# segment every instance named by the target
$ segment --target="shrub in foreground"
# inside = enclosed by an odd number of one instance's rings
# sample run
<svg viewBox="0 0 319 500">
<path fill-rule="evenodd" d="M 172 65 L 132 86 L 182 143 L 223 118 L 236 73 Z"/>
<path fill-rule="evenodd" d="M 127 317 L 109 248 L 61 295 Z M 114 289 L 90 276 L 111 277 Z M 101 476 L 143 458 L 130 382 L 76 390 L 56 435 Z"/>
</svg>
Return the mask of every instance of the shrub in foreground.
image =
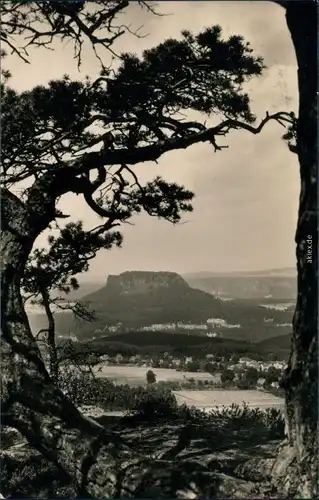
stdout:
<svg viewBox="0 0 319 500">
<path fill-rule="evenodd" d="M 244 430 L 248 429 L 255 433 L 266 434 L 269 439 L 283 439 L 285 424 L 283 414 L 280 409 L 272 408 L 267 408 L 265 411 L 258 408 L 251 408 L 245 403 L 242 405 L 233 404 L 230 406 L 217 407 L 207 412 L 193 406 L 191 407 L 184 404 L 178 407 L 175 416 L 184 421 L 194 421 L 205 424 L 219 426 L 220 428 L 227 427 L 228 431 L 235 430 Z"/>
<path fill-rule="evenodd" d="M 159 389 L 155 387 L 149 387 L 141 393 L 140 393 L 134 404 L 130 409 L 128 414 L 137 416 L 142 419 L 151 420 L 162 417 L 173 418 L 175 417 L 178 411 L 178 406 L 176 398 L 172 392 L 166 389 Z"/>
<path fill-rule="evenodd" d="M 215 424 L 219 422 L 237 430 L 250 428 L 256 432 L 265 433 L 272 439 L 279 439 L 284 437 L 284 420 L 281 410 L 274 408 L 270 408 L 263 411 L 258 408 L 250 408 L 247 404 L 226 406 L 217 408 L 207 413 L 198 408 L 184 405 L 178 406 L 176 398 L 172 391 L 162 385 L 152 384 L 146 387 L 134 387 L 127 385 L 117 385 L 103 378 L 95 378 L 91 373 L 74 373 L 68 372 L 60 382 L 64 391 L 77 406 L 86 405 L 96 405 L 107 411 L 125 411 L 130 417 L 134 415 L 142 420 L 152 420 L 163 417 L 167 418 Z"/>
<path fill-rule="evenodd" d="M 64 376 L 60 381 L 60 387 L 64 392 L 77 406 L 94 405 L 98 406 L 107 411 L 126 411 L 130 414 L 139 414 L 144 418 L 150 418 L 162 416 L 172 417 L 178 406 L 175 396 L 170 390 L 151 384 L 146 387 L 132 387 L 127 384 L 121 385 L 116 385 L 104 378 L 96 378 L 90 373 L 70 371 L 65 372 Z"/>
</svg>

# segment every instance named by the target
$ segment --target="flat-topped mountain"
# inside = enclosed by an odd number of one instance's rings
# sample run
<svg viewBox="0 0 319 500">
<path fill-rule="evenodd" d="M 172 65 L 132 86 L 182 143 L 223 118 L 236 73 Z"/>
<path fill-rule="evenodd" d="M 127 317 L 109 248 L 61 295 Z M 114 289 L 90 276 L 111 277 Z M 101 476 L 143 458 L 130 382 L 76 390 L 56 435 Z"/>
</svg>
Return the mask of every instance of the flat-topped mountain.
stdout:
<svg viewBox="0 0 319 500">
<path fill-rule="evenodd" d="M 163 289 L 167 289 L 171 287 L 177 287 L 182 289 L 189 288 L 189 287 L 185 280 L 179 275 L 173 272 L 160 272 L 128 271 L 118 275 L 109 275 L 108 277 L 106 286 L 110 289 L 112 289 L 114 293 L 121 295 L 126 294 L 143 294 L 151 292 L 155 290 Z"/>
<path fill-rule="evenodd" d="M 192 289 L 179 274 L 172 272 L 129 271 L 116 275 L 110 275 L 104 287 L 84 297 L 83 300 L 88 303 L 111 324 L 118 323 L 135 327 L 149 325 L 156 323 L 168 323 L 174 321 L 198 321 L 206 319 L 213 314 L 215 299 L 204 292 Z"/>
</svg>

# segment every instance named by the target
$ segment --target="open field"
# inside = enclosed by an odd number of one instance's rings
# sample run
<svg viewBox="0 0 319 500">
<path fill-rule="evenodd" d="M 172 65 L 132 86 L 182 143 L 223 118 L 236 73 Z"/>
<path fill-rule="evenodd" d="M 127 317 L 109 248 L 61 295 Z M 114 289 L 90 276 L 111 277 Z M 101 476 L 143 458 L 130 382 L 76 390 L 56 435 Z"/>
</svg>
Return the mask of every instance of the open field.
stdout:
<svg viewBox="0 0 319 500">
<path fill-rule="evenodd" d="M 262 410 L 269 408 L 283 409 L 284 403 L 284 399 L 256 390 L 221 390 L 217 389 L 206 391 L 173 391 L 179 405 L 185 404 L 188 406 L 193 406 L 207 412 L 225 407 L 230 407 L 233 403 L 241 406 L 244 402 L 251 408 L 258 408 Z M 101 415 L 108 416 L 121 416 L 125 415 L 126 411 L 105 411 L 95 407 L 91 407 L 87 406 L 80 409 L 87 415 L 96 417 Z"/>
<path fill-rule="evenodd" d="M 220 379 L 219 375 L 214 376 L 207 373 L 182 372 L 171 369 L 142 367 L 132 366 L 111 366 L 99 364 L 94 367 L 94 373 L 99 377 L 105 377 L 117 384 L 142 385 L 146 384 L 146 374 L 149 369 L 152 369 L 156 375 L 156 382 L 165 381 L 181 381 L 185 378 L 193 378 L 199 380 L 219 381 Z"/>
<path fill-rule="evenodd" d="M 189 406 L 195 406 L 204 410 L 208 411 L 217 407 L 226 406 L 231 406 L 232 403 L 241 405 L 245 402 L 250 407 L 264 409 L 272 407 L 279 408 L 283 408 L 284 403 L 283 399 L 261 391 L 255 390 L 218 390 L 188 391 L 173 391 L 179 404 L 185 404 Z"/>
<path fill-rule="evenodd" d="M 257 390 L 238 390 L 212 389 L 210 390 L 189 390 L 173 391 L 179 404 L 185 404 L 188 406 L 193 406 L 208 411 L 224 406 L 231 406 L 232 404 L 241 405 L 245 402 L 250 407 L 264 409 L 273 407 L 276 408 L 283 408 L 284 404 L 284 400 L 271 394 Z M 126 366 L 111 366 L 99 364 L 94 367 L 95 374 L 99 377 L 105 377 L 117 384 L 128 384 L 132 386 L 146 385 L 146 372 L 150 369 L 146 367 Z M 205 380 L 212 380 L 219 381 L 219 375 L 212 376 L 206 373 L 181 372 L 170 369 L 159 368 L 153 370 L 156 375 L 158 382 L 162 381 L 183 380 L 184 377 Z"/>
</svg>

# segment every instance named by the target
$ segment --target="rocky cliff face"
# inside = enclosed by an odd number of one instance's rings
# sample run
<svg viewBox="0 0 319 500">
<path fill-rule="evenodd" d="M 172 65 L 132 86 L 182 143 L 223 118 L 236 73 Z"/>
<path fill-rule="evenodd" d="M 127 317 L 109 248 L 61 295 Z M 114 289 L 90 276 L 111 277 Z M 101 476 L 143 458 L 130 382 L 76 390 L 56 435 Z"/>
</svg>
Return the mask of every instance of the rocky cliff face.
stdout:
<svg viewBox="0 0 319 500">
<path fill-rule="evenodd" d="M 119 275 L 109 275 L 107 281 L 107 288 L 112 291 L 113 294 L 120 295 L 145 294 L 160 289 L 167 289 L 172 287 L 186 289 L 190 287 L 181 276 L 173 272 L 154 272 L 132 271 L 126 272 Z"/>
</svg>

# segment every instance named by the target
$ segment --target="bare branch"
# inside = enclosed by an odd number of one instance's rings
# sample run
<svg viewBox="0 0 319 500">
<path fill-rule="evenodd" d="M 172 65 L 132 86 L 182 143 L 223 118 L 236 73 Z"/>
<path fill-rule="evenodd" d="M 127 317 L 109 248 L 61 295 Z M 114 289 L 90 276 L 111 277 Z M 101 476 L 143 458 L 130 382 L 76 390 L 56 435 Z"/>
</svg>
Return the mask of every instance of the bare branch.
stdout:
<svg viewBox="0 0 319 500">
<path fill-rule="evenodd" d="M 42 0 L 38 2 L 30 3 L 20 0 L 14 2 L 2 2 L 1 9 L 1 38 L 2 44 L 7 46 L 25 62 L 29 63 L 27 50 L 29 46 L 41 47 L 52 50 L 50 46 L 54 37 L 62 40 L 72 40 L 74 44 L 74 56 L 80 68 L 81 63 L 83 42 L 87 40 L 91 43 L 94 53 L 104 68 L 103 60 L 96 50 L 97 45 L 109 51 L 112 55 L 117 56 L 112 47 L 115 41 L 125 33 L 130 33 L 137 37 L 141 36 L 138 31 L 124 25 L 116 25 L 116 17 L 129 6 L 129 0 L 115 0 L 87 2 L 83 0 L 74 0 L 66 2 L 59 0 Z M 141 6 L 151 9 L 146 2 L 139 2 Z M 25 43 L 20 46 L 18 42 L 22 39 Z M 45 27 L 42 31 L 40 27 Z"/>
<path fill-rule="evenodd" d="M 95 312 L 90 309 L 88 304 L 81 301 L 77 301 L 73 303 L 70 301 L 65 301 L 61 302 L 61 298 L 51 299 L 51 303 L 55 305 L 59 309 L 62 311 L 69 311 L 73 313 L 76 319 L 91 322 L 95 320 Z"/>
</svg>

